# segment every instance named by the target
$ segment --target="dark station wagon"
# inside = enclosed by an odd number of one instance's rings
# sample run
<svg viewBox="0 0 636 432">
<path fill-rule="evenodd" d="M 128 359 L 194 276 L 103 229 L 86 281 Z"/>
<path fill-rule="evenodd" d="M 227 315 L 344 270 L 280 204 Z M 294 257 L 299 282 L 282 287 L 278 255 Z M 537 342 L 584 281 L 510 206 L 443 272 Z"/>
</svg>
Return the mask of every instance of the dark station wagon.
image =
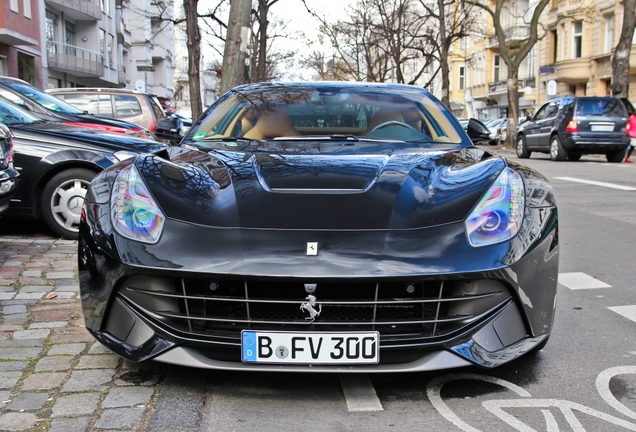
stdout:
<svg viewBox="0 0 636 432">
<path fill-rule="evenodd" d="M 552 160 L 561 161 L 566 159 L 574 161 L 579 160 L 583 154 L 605 154 L 608 162 L 620 162 L 624 159 L 630 140 L 625 130 L 629 114 L 624 102 L 614 97 L 584 97 L 567 96 L 553 99 L 545 103 L 530 120 L 520 126 L 516 139 L 516 150 L 518 158 L 529 158 L 533 151 L 549 153 Z"/>
</svg>

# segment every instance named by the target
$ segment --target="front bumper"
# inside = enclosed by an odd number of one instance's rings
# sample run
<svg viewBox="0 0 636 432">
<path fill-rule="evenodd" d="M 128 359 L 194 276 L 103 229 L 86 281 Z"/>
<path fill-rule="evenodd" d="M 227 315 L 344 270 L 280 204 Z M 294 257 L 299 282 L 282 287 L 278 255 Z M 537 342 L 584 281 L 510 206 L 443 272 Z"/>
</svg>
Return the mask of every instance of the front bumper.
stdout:
<svg viewBox="0 0 636 432">
<path fill-rule="evenodd" d="M 465 248 L 462 223 L 408 233 L 410 241 L 424 246 L 418 252 L 425 257 L 416 264 L 411 255 L 391 262 L 379 258 L 366 264 L 350 255 L 330 256 L 324 248 L 323 260 L 295 265 L 283 253 L 269 255 L 260 262 L 246 251 L 258 250 L 260 244 L 233 239 L 246 248 L 235 256 L 221 234 L 213 230 L 172 221 L 167 229 L 166 244 L 150 246 L 105 235 L 83 222 L 80 228 L 79 275 L 86 327 L 98 340 L 120 356 L 132 361 L 154 360 L 168 363 L 214 369 L 265 371 L 385 372 L 437 370 L 472 365 L 495 367 L 526 353 L 549 337 L 554 314 L 558 268 L 558 248 L 555 212 L 544 213 L 542 235 L 532 246 L 515 244 L 518 238 L 496 247 L 477 250 Z M 241 362 L 240 329 L 274 329 L 278 326 L 303 330 L 342 331 L 348 327 L 380 330 L 380 363 L 376 365 L 307 365 L 249 364 Z M 259 300 L 258 290 L 269 283 L 280 286 L 297 284 L 300 288 L 296 301 L 302 302 L 306 294 L 302 288 L 305 282 L 318 283 L 318 295 L 321 301 L 331 302 L 320 319 L 308 326 L 302 314 L 294 318 L 291 311 L 299 312 L 297 303 L 287 309 L 265 310 L 254 316 L 243 315 L 244 304 Z M 334 288 L 343 284 L 355 285 L 357 294 L 369 289 L 373 293 L 364 295 L 379 304 L 387 303 L 386 313 L 401 313 L 384 317 L 385 321 L 363 315 L 368 305 L 345 305 L 346 297 L 338 297 Z M 218 256 L 210 250 L 202 256 L 177 256 L 180 252 L 196 250 L 185 246 L 194 242 L 223 251 Z M 204 289 L 211 281 L 229 286 L 227 293 L 219 290 L 217 297 Z M 210 308 L 218 296 L 234 303 L 232 307 Z M 409 247 L 407 240 L 391 243 L 384 232 L 383 248 L 390 244 Z M 416 294 L 395 294 L 410 284 L 416 288 Z M 447 245 L 444 255 L 445 267 L 439 261 L 440 245 Z M 328 310 L 343 312 L 345 319 L 327 315 Z M 330 247 L 337 249 L 342 246 L 332 237 Z M 274 238 L 263 239 L 264 244 L 275 244 Z M 347 322 L 354 312 L 359 322 Z M 340 233 L 344 244 L 353 239 Z M 223 267 L 232 271 L 220 272 Z"/>
</svg>

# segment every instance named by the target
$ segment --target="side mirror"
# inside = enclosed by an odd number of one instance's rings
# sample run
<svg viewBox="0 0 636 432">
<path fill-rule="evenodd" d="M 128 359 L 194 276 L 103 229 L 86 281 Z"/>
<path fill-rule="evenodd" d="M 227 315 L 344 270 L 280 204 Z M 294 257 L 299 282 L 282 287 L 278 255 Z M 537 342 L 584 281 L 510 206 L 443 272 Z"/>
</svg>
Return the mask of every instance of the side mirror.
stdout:
<svg viewBox="0 0 636 432">
<path fill-rule="evenodd" d="M 183 123 L 181 119 L 175 116 L 170 116 L 156 122 L 155 127 L 154 133 L 156 137 L 160 139 L 169 141 L 172 145 L 178 145 L 185 134 L 183 130 Z"/>
<path fill-rule="evenodd" d="M 470 118 L 466 130 L 467 134 L 474 143 L 478 143 L 484 141 L 490 141 L 490 132 L 488 128 L 484 124 L 474 118 Z"/>
</svg>

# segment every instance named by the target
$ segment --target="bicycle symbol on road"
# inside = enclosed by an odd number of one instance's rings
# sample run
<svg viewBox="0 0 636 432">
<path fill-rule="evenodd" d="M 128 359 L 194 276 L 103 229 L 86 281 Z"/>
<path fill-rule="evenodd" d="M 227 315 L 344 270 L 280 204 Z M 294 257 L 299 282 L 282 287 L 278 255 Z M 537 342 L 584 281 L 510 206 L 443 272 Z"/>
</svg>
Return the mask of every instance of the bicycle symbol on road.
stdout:
<svg viewBox="0 0 636 432">
<path fill-rule="evenodd" d="M 572 430 L 576 432 L 586 432 L 576 416 L 577 412 L 591 416 L 612 424 L 636 432 L 636 423 L 630 422 L 571 401 L 556 399 L 532 399 L 530 393 L 515 384 L 494 377 L 476 374 L 452 374 L 433 379 L 427 384 L 427 392 L 428 398 L 441 415 L 464 431 L 469 432 L 481 432 L 460 419 L 441 398 L 441 388 L 447 383 L 459 380 L 479 380 L 499 385 L 512 391 L 524 399 L 508 399 L 483 401 L 482 406 L 491 413 L 517 430 L 523 432 L 538 432 L 518 418 L 506 412 L 506 408 L 540 408 L 545 420 L 547 432 L 558 432 L 559 428 L 556 419 L 549 408 L 556 408 L 562 413 Z M 627 374 L 636 374 L 636 366 L 620 366 L 608 369 L 599 374 L 596 380 L 596 389 L 603 400 L 616 410 L 627 417 L 636 420 L 636 413 L 617 400 L 612 393 L 609 386 L 611 378 L 618 375 Z"/>
</svg>

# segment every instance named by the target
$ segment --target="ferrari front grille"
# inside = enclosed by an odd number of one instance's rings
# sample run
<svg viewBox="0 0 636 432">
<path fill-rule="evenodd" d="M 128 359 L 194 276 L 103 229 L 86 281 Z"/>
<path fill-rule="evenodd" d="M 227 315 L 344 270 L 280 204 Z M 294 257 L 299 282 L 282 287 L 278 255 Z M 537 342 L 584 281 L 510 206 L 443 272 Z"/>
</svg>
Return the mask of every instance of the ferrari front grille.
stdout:
<svg viewBox="0 0 636 432">
<path fill-rule="evenodd" d="M 136 276 L 127 280 L 119 292 L 131 305 L 147 316 L 175 330 L 192 335 L 238 340 L 241 330 L 294 331 L 357 331 L 374 330 L 380 332 L 381 340 L 399 343 L 418 343 L 446 337 L 476 323 L 508 301 L 511 297 L 503 284 L 495 280 L 391 282 L 318 282 L 313 293 L 312 285 L 297 282 L 259 281 L 214 281 L 194 278 L 169 280 L 155 277 Z"/>
</svg>

